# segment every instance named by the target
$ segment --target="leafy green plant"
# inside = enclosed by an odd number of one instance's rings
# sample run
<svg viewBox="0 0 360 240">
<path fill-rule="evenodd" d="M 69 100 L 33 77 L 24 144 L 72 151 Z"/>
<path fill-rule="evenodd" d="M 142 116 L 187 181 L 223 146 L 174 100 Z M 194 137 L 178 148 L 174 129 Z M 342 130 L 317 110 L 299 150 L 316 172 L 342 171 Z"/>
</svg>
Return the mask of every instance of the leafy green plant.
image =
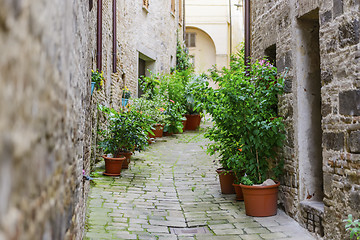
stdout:
<svg viewBox="0 0 360 240">
<path fill-rule="evenodd" d="M 148 116 L 149 116 L 152 121 L 151 125 L 156 124 L 165 124 L 167 123 L 165 111 L 166 105 L 164 98 L 160 95 L 156 96 L 153 100 L 148 98 L 148 94 L 146 94 L 140 98 L 137 98 L 133 99 L 133 104 L 129 107 L 144 114 Z"/>
<path fill-rule="evenodd" d="M 191 80 L 189 82 L 186 86 L 185 93 L 185 103 L 186 113 L 189 114 L 198 114 L 202 112 L 203 112 L 203 103 L 202 98 L 200 99 L 195 98 L 195 94 L 200 95 L 202 94 L 204 89 L 206 89 L 209 85 L 208 81 L 207 80 L 207 75 L 203 74 L 199 76 L 192 76 Z"/>
<path fill-rule="evenodd" d="M 101 90 L 104 83 L 105 77 L 104 79 L 102 70 L 100 73 L 97 69 L 96 71 L 92 70 L 90 71 L 92 71 L 91 80 L 93 82 L 95 82 L 95 89 L 100 90 Z"/>
<path fill-rule="evenodd" d="M 115 157 L 121 152 L 134 152 L 135 150 L 140 151 L 144 149 L 148 145 L 147 141 L 148 133 L 150 130 L 151 124 L 149 124 L 151 121 L 149 116 L 142 113 L 133 109 L 117 111 L 111 108 L 108 108 L 100 105 L 99 108 L 105 115 L 108 124 L 106 128 L 97 130 L 101 138 L 98 144 L 99 148 L 103 149 L 106 154 L 112 153 Z"/>
<path fill-rule="evenodd" d="M 353 218 L 352 214 L 349 214 L 348 217 L 349 218 L 342 221 L 348 223 L 345 226 L 346 231 L 350 232 L 350 238 L 353 239 L 354 237 L 358 240 L 360 239 L 360 221 L 359 219 L 355 220 L 353 220 Z"/>
<path fill-rule="evenodd" d="M 189 55 L 185 46 L 184 42 L 181 43 L 179 40 L 177 43 L 176 63 L 176 70 L 179 71 L 183 71 L 188 69 L 193 68 L 193 65 L 191 64 Z"/>
<path fill-rule="evenodd" d="M 167 119 L 166 117 L 167 122 L 164 128 L 164 132 L 173 133 L 183 132 L 183 126 L 182 121 L 186 119 L 182 116 L 182 114 L 181 107 L 179 103 L 176 103 L 172 100 L 171 99 L 167 105 L 167 107 L 165 112 Z"/>
<path fill-rule="evenodd" d="M 278 100 L 277 96 L 283 93 L 283 78 L 278 76 L 276 68 L 264 59 L 251 64 L 247 74 L 244 62 L 243 55 L 240 53 L 232 57 L 229 69 L 224 68 L 220 71 L 213 69 L 211 72 L 210 77 L 219 85 L 218 89 L 202 87 L 202 91 L 194 94 L 195 98 L 203 102 L 206 112 L 210 113 L 214 122 L 214 126 L 206 133 L 206 137 L 213 141 L 208 147 L 209 154 L 219 153 L 220 157 L 220 163 L 227 169 L 232 169 L 239 173 L 245 172 L 248 179 L 255 183 L 261 183 L 268 178 L 275 178 L 275 174 L 279 174 L 282 164 L 277 155 L 278 150 L 282 145 L 285 138 L 284 129 L 282 118 L 277 116 L 276 108 Z"/>
</svg>

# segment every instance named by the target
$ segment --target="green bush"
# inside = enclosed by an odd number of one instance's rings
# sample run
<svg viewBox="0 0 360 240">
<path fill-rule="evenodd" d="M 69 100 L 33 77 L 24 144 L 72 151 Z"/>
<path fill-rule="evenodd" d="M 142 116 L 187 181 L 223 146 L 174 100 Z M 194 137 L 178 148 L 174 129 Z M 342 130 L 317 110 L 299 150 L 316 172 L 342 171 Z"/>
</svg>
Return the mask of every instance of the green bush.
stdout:
<svg viewBox="0 0 360 240">
<path fill-rule="evenodd" d="M 105 115 L 108 124 L 106 128 L 97 130 L 101 138 L 101 139 L 98 143 L 99 148 L 103 149 L 104 153 L 109 154 L 113 154 L 113 156 L 117 156 L 121 152 L 129 152 L 140 151 L 144 149 L 147 145 L 147 140 L 151 125 L 151 120 L 149 116 L 138 111 L 133 109 L 123 110 L 117 111 L 111 108 L 108 108 L 103 106 L 99 106 L 99 110 L 101 110 Z"/>
<path fill-rule="evenodd" d="M 281 147 L 285 138 L 282 118 L 277 116 L 277 109 L 278 95 L 283 94 L 283 78 L 277 76 L 277 69 L 264 59 L 251 64 L 247 72 L 241 52 L 232 58 L 229 69 L 224 68 L 222 71 L 212 70 L 210 76 L 219 86 L 218 90 L 207 87 L 203 87 L 202 92 L 194 92 L 195 98 L 199 101 L 203 101 L 206 112 L 210 113 L 214 122 L 214 126 L 206 133 L 206 137 L 215 142 L 208 146 L 208 150 L 209 154 L 220 153 L 220 162 L 224 168 L 235 170 L 241 179 L 241 174 L 245 173 L 248 179 L 254 183 L 260 183 L 271 177 L 276 177 L 281 171 L 281 161 L 277 159 L 278 148 Z"/>
</svg>

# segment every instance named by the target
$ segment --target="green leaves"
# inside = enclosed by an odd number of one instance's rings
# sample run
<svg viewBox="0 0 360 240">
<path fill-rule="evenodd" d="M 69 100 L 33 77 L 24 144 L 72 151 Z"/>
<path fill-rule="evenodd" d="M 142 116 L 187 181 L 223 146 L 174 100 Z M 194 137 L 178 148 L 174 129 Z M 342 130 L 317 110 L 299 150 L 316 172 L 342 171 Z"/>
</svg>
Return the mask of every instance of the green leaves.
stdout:
<svg viewBox="0 0 360 240">
<path fill-rule="evenodd" d="M 355 236 L 357 240 L 359 240 L 360 238 L 360 221 L 359 219 L 355 220 L 353 220 L 353 218 L 352 214 L 349 214 L 348 217 L 349 218 L 342 221 L 347 223 L 345 226 L 346 230 L 350 232 L 350 239 L 353 239 L 354 237 Z"/>
<path fill-rule="evenodd" d="M 219 89 L 214 89 L 207 87 L 202 89 L 201 93 L 194 94 L 195 98 L 204 102 L 203 108 L 212 116 L 214 123 L 213 127 L 206 136 L 211 140 L 215 141 L 214 145 L 220 154 L 220 162 L 224 168 L 228 167 L 232 168 L 236 172 L 241 172 L 245 170 L 248 177 L 252 182 L 259 183 L 274 175 L 274 170 L 269 168 L 269 163 L 275 162 L 280 162 L 277 157 L 276 147 L 282 146 L 283 140 L 285 139 L 284 130 L 284 126 L 281 118 L 277 118 L 277 98 L 283 91 L 283 80 L 277 76 L 277 69 L 264 60 L 257 61 L 250 66 L 249 75 L 246 75 L 245 67 L 242 54 L 240 54 L 233 56 L 229 69 L 224 68 L 220 71 L 213 69 L 209 76 L 219 85 Z"/>
</svg>

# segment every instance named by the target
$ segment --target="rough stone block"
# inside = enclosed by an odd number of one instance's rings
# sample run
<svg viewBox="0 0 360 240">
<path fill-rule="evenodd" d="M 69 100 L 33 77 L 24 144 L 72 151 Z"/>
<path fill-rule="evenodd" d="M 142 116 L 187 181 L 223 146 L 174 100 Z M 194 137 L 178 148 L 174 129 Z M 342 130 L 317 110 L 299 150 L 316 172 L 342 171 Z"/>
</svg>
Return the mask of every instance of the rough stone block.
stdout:
<svg viewBox="0 0 360 240">
<path fill-rule="evenodd" d="M 343 14 L 343 0 L 333 0 L 333 14 L 334 18 Z"/>
<path fill-rule="evenodd" d="M 321 79 L 323 83 L 323 85 L 325 85 L 331 83 L 333 80 L 333 74 L 331 70 L 325 70 L 321 72 Z"/>
<path fill-rule="evenodd" d="M 331 132 L 329 133 L 324 133 L 323 136 L 323 142 L 326 149 L 329 149 L 338 151 L 343 149 L 344 147 L 344 133 L 335 133 Z"/>
<path fill-rule="evenodd" d="M 352 132 L 351 132 L 349 137 L 348 142 L 350 150 L 350 152 L 355 153 L 360 153 L 360 131 L 354 131 Z"/>
<path fill-rule="evenodd" d="M 287 93 L 291 93 L 292 91 L 292 78 L 287 78 L 286 80 L 285 78 L 284 85 L 284 92 Z"/>
<path fill-rule="evenodd" d="M 359 210 L 360 202 L 360 192 L 356 191 L 354 191 L 350 193 L 350 206 L 354 211 L 358 211 Z"/>
<path fill-rule="evenodd" d="M 344 115 L 359 116 L 360 116 L 360 90 L 351 90 L 349 91 L 341 92 L 339 95 L 339 106 L 340 114 Z"/>
<path fill-rule="evenodd" d="M 278 72 L 282 72 L 286 69 L 284 68 L 288 68 L 292 67 L 292 55 L 291 51 L 288 51 L 284 56 L 279 59 L 278 60 L 276 64 L 277 64 Z"/>
<path fill-rule="evenodd" d="M 327 11 L 322 14 L 321 15 L 320 19 L 321 23 L 321 25 L 323 25 L 327 23 L 332 20 L 332 13 L 329 9 L 329 11 Z"/>
<path fill-rule="evenodd" d="M 359 20 L 354 20 L 351 22 L 347 22 L 340 26 L 339 29 L 339 39 L 340 47 L 343 48 L 350 45 L 354 45 L 358 43 L 359 43 Z"/>
</svg>

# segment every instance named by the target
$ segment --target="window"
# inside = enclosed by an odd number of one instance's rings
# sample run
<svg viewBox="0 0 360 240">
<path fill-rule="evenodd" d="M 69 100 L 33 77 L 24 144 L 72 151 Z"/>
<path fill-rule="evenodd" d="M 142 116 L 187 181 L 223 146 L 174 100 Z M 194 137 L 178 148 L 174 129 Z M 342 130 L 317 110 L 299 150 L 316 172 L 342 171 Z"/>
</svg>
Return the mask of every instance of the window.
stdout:
<svg viewBox="0 0 360 240">
<path fill-rule="evenodd" d="M 186 47 L 196 47 L 196 42 L 195 44 L 196 38 L 196 33 L 186 33 L 185 36 L 185 41 Z"/>
<path fill-rule="evenodd" d="M 175 14 L 175 0 L 171 0 L 171 12 Z"/>
<path fill-rule="evenodd" d="M 143 7 L 145 7 L 147 9 L 149 5 L 149 0 L 143 0 Z"/>
</svg>

